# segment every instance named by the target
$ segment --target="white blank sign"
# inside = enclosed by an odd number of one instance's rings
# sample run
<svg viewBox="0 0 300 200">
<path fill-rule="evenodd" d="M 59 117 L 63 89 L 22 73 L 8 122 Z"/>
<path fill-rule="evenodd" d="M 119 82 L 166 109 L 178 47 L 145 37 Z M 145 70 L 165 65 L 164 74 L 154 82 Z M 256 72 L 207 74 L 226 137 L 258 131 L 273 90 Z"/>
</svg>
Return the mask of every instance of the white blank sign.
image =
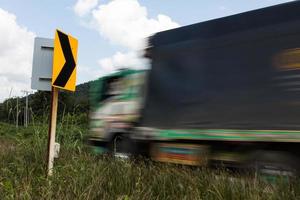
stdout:
<svg viewBox="0 0 300 200">
<path fill-rule="evenodd" d="M 31 88 L 36 90 L 45 91 L 51 91 L 51 82 L 52 74 L 53 60 L 54 40 L 52 39 L 36 37 L 34 41 L 33 63 L 32 67 Z"/>
</svg>

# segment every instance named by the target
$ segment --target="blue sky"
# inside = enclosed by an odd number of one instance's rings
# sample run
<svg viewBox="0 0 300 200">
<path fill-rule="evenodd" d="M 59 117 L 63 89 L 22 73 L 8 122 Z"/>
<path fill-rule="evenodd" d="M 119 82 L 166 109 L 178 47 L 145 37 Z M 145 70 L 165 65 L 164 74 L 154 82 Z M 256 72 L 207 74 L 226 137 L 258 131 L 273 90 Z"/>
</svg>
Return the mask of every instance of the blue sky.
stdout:
<svg viewBox="0 0 300 200">
<path fill-rule="evenodd" d="M 202 0 L 117 0 L 110 1 L 103 0 L 0 0 L 0 32 L 2 39 L 0 39 L 0 61 L 8 64 L 0 66 L 0 81 L 5 82 L 4 86 L 0 87 L 0 101 L 8 97 L 11 90 L 13 87 L 13 95 L 19 95 L 21 89 L 29 89 L 32 55 L 33 37 L 37 36 L 42 37 L 53 38 L 55 29 L 58 28 L 76 37 L 79 41 L 78 64 L 78 84 L 95 78 L 116 69 L 114 65 L 122 65 L 132 67 L 143 65 L 144 62 L 139 59 L 137 52 L 143 48 L 143 43 L 137 40 L 155 32 L 208 20 L 281 3 L 288 2 L 287 0 L 213 0 L 206 1 Z M 21 40 L 23 44 L 22 49 L 17 45 Z M 90 5 L 89 9 L 83 9 L 88 4 Z M 18 66 L 17 70 L 13 70 L 14 66 Z M 21 79 L 24 74 L 24 80 Z M 80 1 L 80 5 L 76 4 Z"/>
</svg>

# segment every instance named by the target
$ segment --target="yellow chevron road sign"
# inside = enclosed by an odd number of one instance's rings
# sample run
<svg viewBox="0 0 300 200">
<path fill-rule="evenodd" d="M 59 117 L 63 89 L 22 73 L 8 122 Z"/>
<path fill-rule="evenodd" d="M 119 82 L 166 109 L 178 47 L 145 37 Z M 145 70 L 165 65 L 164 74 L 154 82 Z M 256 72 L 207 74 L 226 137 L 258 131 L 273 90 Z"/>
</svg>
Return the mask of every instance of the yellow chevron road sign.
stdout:
<svg viewBox="0 0 300 200">
<path fill-rule="evenodd" d="M 57 29 L 55 33 L 54 46 L 53 64 L 52 79 L 52 86 L 54 87 L 71 91 L 75 91 L 76 87 L 76 72 L 77 58 L 78 40 L 70 35 L 68 35 L 58 30 Z"/>
</svg>

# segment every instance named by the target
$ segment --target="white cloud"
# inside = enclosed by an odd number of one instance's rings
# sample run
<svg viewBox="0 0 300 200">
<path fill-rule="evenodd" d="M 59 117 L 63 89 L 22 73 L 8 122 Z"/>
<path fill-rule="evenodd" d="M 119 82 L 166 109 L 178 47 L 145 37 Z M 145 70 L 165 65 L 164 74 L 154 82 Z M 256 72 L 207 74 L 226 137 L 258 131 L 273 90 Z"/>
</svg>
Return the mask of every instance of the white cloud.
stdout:
<svg viewBox="0 0 300 200">
<path fill-rule="evenodd" d="M 175 22 L 168 16 L 160 14 L 153 18 L 149 17 L 146 7 L 140 5 L 139 0 L 112 0 L 105 4 L 101 4 L 90 11 L 91 20 L 89 23 L 91 27 L 99 32 L 101 36 L 107 39 L 114 44 L 122 47 L 128 50 L 126 53 L 117 52 L 110 57 L 102 58 L 98 62 L 104 75 L 121 67 L 140 68 L 147 68 L 147 63 L 137 52 L 145 47 L 147 37 L 157 32 L 178 27 L 179 27 L 179 24 Z"/>
<path fill-rule="evenodd" d="M 78 76 L 78 80 L 77 78 L 78 83 L 82 83 L 92 80 L 96 79 L 103 75 L 103 71 L 100 69 L 95 69 L 89 68 L 86 66 L 85 66 L 79 65 L 81 66 L 77 66 L 78 71 L 77 74 L 81 76 Z"/>
<path fill-rule="evenodd" d="M 33 32 L 28 31 L 26 27 L 19 26 L 16 21 L 16 16 L 0 8 L 0 31 L 1 35 L 0 40 L 0 91 L 0 102 L 9 97 L 10 90 L 13 88 L 13 95 L 20 95 L 22 89 L 30 89 L 30 81 L 32 60 L 33 50 L 33 43 L 35 35 Z"/>
<path fill-rule="evenodd" d="M 110 73 L 117 70 L 117 69 L 126 68 L 139 69 L 147 67 L 147 61 L 146 59 L 142 59 L 138 52 L 132 51 L 130 51 L 126 53 L 118 52 L 113 55 L 113 56 L 105 58 L 98 60 L 99 65 L 101 66 L 102 74 L 103 75 Z"/>
<path fill-rule="evenodd" d="M 113 0 L 106 4 L 101 5 L 96 9 L 92 10 L 93 22 L 94 28 L 104 37 L 108 39 L 115 44 L 123 46 L 130 49 L 137 50 L 144 48 L 145 44 L 144 39 L 152 34 L 156 32 L 178 27 L 179 25 L 166 15 L 160 14 L 155 18 L 149 18 L 146 7 L 141 6 L 137 0 Z"/>
<path fill-rule="evenodd" d="M 73 8 L 75 13 L 80 16 L 83 16 L 90 12 L 91 10 L 92 9 L 97 6 L 98 2 L 98 0 L 78 0 Z"/>
</svg>

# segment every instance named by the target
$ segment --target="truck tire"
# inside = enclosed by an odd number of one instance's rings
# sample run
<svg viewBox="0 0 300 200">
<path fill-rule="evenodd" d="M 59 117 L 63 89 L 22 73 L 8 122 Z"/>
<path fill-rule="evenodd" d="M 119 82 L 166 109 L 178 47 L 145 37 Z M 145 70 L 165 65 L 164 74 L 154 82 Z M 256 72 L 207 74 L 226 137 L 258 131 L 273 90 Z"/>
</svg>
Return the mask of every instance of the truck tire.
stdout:
<svg viewBox="0 0 300 200">
<path fill-rule="evenodd" d="M 274 180 L 279 177 L 283 177 L 288 178 L 297 176 L 299 172 L 299 165 L 298 158 L 295 157 L 289 154 L 289 153 L 277 151 L 260 151 L 255 153 L 256 158 L 254 160 L 254 167 L 256 174 L 268 180 Z"/>
<path fill-rule="evenodd" d="M 115 134 L 115 135 L 112 139 L 109 145 L 109 149 L 111 154 L 113 157 L 127 159 L 131 157 L 132 153 L 132 149 L 133 145 L 132 146 L 132 141 L 128 135 L 126 134 Z"/>
</svg>

